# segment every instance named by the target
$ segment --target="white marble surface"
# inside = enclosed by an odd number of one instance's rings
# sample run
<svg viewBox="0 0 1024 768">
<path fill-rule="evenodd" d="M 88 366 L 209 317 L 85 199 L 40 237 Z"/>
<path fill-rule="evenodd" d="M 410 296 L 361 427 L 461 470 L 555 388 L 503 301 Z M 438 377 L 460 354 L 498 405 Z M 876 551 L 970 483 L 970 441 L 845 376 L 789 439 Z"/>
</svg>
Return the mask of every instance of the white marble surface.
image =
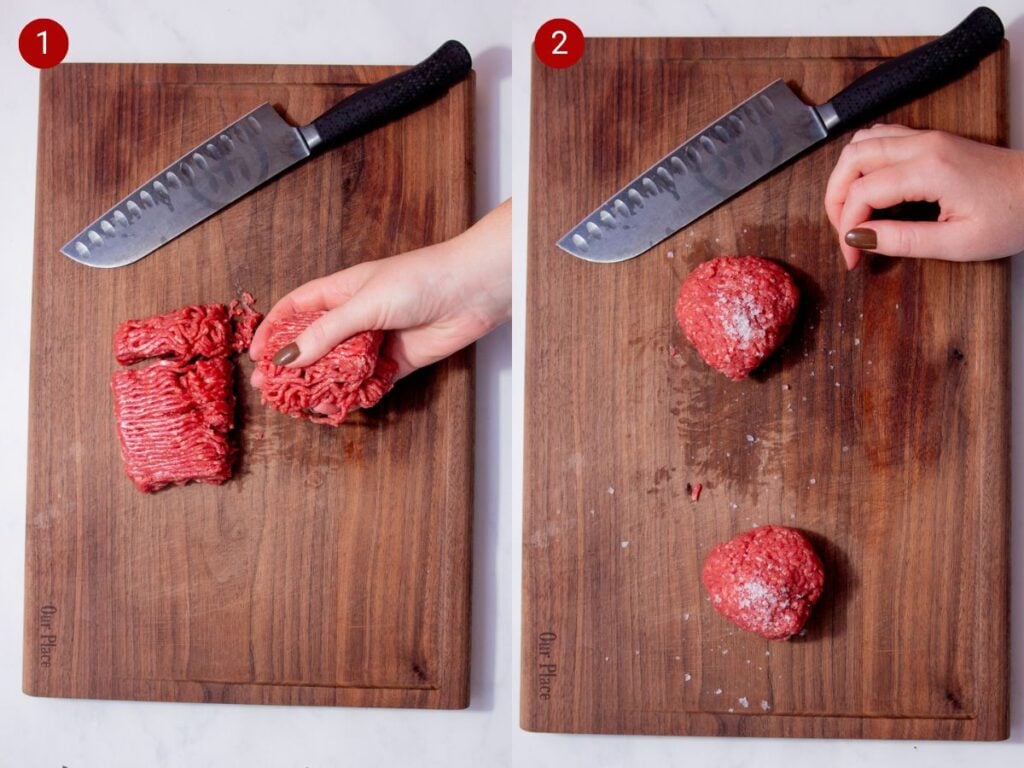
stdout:
<svg viewBox="0 0 1024 768">
<path fill-rule="evenodd" d="M 123 0 L 6 0 L 0 20 L 0 221 L 5 275 L 0 284 L 0 323 L 7 339 L 4 365 L 0 367 L 0 721 L 0 768 L 159 766 L 474 766 L 651 765 L 778 766 L 799 764 L 944 766 L 1024 764 L 1024 676 L 1015 664 L 1011 690 L 1013 729 L 1010 742 L 990 744 L 535 735 L 518 729 L 518 656 L 522 459 L 522 377 L 530 42 L 538 25 L 553 15 L 572 17 L 588 35 L 742 35 L 939 34 L 961 19 L 974 5 L 970 0 L 863 0 L 691 2 L 678 0 L 486 3 L 475 0 L 436 2 L 386 0 L 302 3 Z M 14 45 L 22 24 L 42 14 L 56 18 L 70 31 L 70 61 L 174 61 L 280 63 L 413 63 L 448 36 L 461 39 L 475 55 L 478 72 L 478 212 L 513 194 L 517 202 L 516 320 L 479 346 L 478 489 L 474 571 L 472 705 L 468 711 L 442 712 L 87 701 L 28 698 L 20 690 L 30 286 L 38 74 L 22 62 Z M 1024 103 L 1018 94 L 1024 79 L 1024 0 L 991 0 L 1007 25 L 1012 44 L 1011 107 L 1014 146 L 1024 147 Z M 1024 333 L 1014 335 L 1014 443 L 1024 448 Z M 1020 554 L 1024 540 L 1022 479 L 1015 475 L 1013 551 Z M 1024 635 L 1023 610 L 1013 618 L 1013 657 L 1020 660 Z M 1024 306 L 1024 280 L 1018 263 L 1013 279 L 1014 304 Z M 1020 558 L 1013 578 L 1015 595 L 1024 593 Z"/>
</svg>

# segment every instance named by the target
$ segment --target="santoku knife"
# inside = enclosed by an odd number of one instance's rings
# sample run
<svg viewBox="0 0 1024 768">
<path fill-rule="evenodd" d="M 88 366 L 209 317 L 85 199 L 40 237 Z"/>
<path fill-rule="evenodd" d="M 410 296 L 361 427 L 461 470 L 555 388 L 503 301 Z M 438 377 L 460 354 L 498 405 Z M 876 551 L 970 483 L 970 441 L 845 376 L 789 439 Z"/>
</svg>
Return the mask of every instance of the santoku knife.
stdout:
<svg viewBox="0 0 1024 768">
<path fill-rule="evenodd" d="M 61 248 L 61 252 L 74 260 L 92 267 L 117 267 L 133 263 L 282 172 L 326 148 L 354 138 L 433 102 L 466 76 L 471 68 L 471 56 L 458 41 L 449 41 L 418 65 L 360 90 L 339 102 L 307 126 L 295 127 L 285 121 L 272 105 L 266 102 L 205 140 L 116 204 Z"/>
<path fill-rule="evenodd" d="M 599 206 L 558 241 L 558 246 L 581 259 L 597 262 L 619 262 L 638 256 L 815 144 L 952 81 L 971 70 L 984 56 L 998 48 L 1004 36 L 1003 26 L 997 14 L 981 6 L 947 34 L 883 64 L 860 77 L 825 104 L 810 107 L 784 82 L 778 79 L 719 118 L 657 162 Z"/>
</svg>

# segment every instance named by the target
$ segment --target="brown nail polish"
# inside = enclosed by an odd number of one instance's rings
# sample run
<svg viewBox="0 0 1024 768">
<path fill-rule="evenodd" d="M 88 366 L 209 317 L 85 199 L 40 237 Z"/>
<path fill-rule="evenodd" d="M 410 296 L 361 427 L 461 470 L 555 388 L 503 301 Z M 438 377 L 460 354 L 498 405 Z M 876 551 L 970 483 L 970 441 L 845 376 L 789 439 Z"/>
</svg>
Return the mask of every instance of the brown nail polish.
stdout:
<svg viewBox="0 0 1024 768">
<path fill-rule="evenodd" d="M 855 228 L 847 233 L 845 237 L 845 241 L 849 246 L 863 250 L 875 250 L 877 247 L 877 235 L 876 231 L 868 228 Z"/>
<path fill-rule="evenodd" d="M 299 356 L 300 352 L 299 348 L 296 343 L 292 342 L 279 350 L 272 359 L 275 365 L 283 366 L 294 360 Z"/>
</svg>

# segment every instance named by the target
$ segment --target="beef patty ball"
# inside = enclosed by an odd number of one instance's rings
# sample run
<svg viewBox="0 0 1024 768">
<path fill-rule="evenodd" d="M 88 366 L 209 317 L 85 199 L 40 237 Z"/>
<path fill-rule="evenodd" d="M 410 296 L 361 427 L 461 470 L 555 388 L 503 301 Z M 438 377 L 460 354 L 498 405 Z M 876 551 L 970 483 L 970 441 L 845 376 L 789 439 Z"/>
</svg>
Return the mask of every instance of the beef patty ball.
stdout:
<svg viewBox="0 0 1024 768">
<path fill-rule="evenodd" d="M 710 596 L 710 603 L 716 611 L 741 628 L 769 639 L 786 639 L 800 632 L 807 620 L 813 606 L 821 596 L 824 583 L 824 570 L 821 562 L 805 536 L 795 529 L 769 525 L 750 530 L 714 547 L 707 556 L 702 571 L 702 580 Z"/>
<path fill-rule="evenodd" d="M 789 274 L 778 264 L 758 256 L 726 256 L 713 259 L 697 266 L 683 281 L 676 304 L 676 316 L 688 340 L 709 365 L 734 380 L 741 380 L 762 363 L 784 340 L 794 322 L 799 301 L 799 291 Z"/>
</svg>

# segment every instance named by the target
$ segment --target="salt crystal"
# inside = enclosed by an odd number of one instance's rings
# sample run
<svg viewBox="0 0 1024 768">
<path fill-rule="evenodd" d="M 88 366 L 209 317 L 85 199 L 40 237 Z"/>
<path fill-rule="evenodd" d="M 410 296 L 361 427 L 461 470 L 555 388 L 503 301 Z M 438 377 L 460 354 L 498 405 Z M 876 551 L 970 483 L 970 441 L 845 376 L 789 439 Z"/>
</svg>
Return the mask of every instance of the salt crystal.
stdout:
<svg viewBox="0 0 1024 768">
<path fill-rule="evenodd" d="M 677 661 L 681 659 L 682 658 L 678 655 L 677 655 L 674 657 Z"/>
<path fill-rule="evenodd" d="M 674 252 L 671 250 L 669 250 L 666 255 L 667 255 L 667 258 L 672 259 L 674 256 Z"/>
<path fill-rule="evenodd" d="M 847 453 L 845 452 L 849 452 L 850 448 L 849 446 L 843 446 L 842 448 L 842 452 Z"/>
<path fill-rule="evenodd" d="M 595 509 L 591 509 L 590 508 L 589 513 L 591 516 L 595 516 L 596 514 L 596 513 Z"/>
<path fill-rule="evenodd" d="M 747 434 L 746 439 L 748 443 L 752 443 L 756 442 L 757 438 L 751 434 Z"/>
<path fill-rule="evenodd" d="M 836 381 L 838 382 L 835 382 L 835 387 L 840 387 L 840 382 Z"/>
<path fill-rule="evenodd" d="M 629 545 L 629 541 L 625 540 L 624 540 L 620 542 L 620 544 L 621 548 L 626 549 Z"/>
<path fill-rule="evenodd" d="M 608 662 L 610 659 L 609 655 L 604 657 L 605 662 Z"/>
<path fill-rule="evenodd" d="M 730 652 L 729 651 L 726 647 L 726 649 L 722 649 L 722 655 L 726 655 Z"/>
<path fill-rule="evenodd" d="M 771 655 L 771 651 L 770 650 L 766 650 L 765 652 L 765 656 L 768 657 L 772 656 Z"/>
<path fill-rule="evenodd" d="M 788 391 L 790 389 L 790 385 L 788 384 L 784 384 L 783 383 L 782 388 L 784 391 Z"/>
<path fill-rule="evenodd" d="M 690 615 L 688 612 L 683 614 L 684 621 L 688 621 L 690 617 Z"/>
<path fill-rule="evenodd" d="M 615 492 L 615 491 L 614 487 L 610 486 L 607 489 L 607 493 L 612 496 Z"/>
<path fill-rule="evenodd" d="M 722 694 L 722 690 L 721 688 L 717 688 L 714 692 L 715 695 L 720 695 Z"/>
<path fill-rule="evenodd" d="M 854 338 L 853 343 L 855 346 L 859 346 L 860 344 L 860 339 L 858 338 Z"/>
<path fill-rule="evenodd" d="M 731 502 L 730 504 L 730 508 L 734 510 L 735 510 L 738 508 L 738 504 L 735 502 Z"/>
<path fill-rule="evenodd" d="M 770 708 L 769 702 L 766 700 L 761 700 L 761 704 L 760 704 L 763 711 L 768 711 Z"/>
<path fill-rule="evenodd" d="M 816 478 L 813 477 L 809 479 L 809 484 L 811 485 L 815 485 L 816 483 Z"/>
<path fill-rule="evenodd" d="M 691 674 L 689 673 L 685 673 L 684 676 L 684 681 L 689 682 L 692 678 Z"/>
<path fill-rule="evenodd" d="M 731 713 L 735 711 L 733 707 L 729 707 L 727 711 Z"/>
<path fill-rule="evenodd" d="M 748 697 L 739 697 L 738 702 L 741 706 L 745 708 L 749 708 L 749 702 L 747 698 Z"/>
</svg>

